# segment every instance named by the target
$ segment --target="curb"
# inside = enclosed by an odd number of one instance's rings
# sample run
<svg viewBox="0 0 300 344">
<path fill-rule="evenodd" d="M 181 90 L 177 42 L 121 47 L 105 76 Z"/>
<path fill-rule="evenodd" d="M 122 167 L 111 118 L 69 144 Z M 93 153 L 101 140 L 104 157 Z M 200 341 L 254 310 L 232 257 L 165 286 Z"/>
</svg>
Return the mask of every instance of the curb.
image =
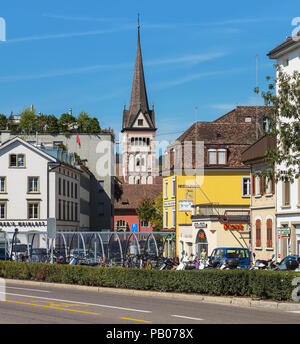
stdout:
<svg viewBox="0 0 300 344">
<path fill-rule="evenodd" d="M 31 285 L 43 287 L 47 286 L 51 287 L 92 291 L 100 293 L 113 293 L 124 294 L 134 296 L 144 296 L 153 297 L 185 300 L 188 301 L 211 303 L 217 303 L 227 305 L 243 307 L 262 308 L 275 309 L 283 311 L 300 311 L 300 303 L 270 301 L 266 300 L 255 299 L 244 297 L 238 297 L 210 296 L 195 294 L 174 293 L 151 291 L 128 289 L 89 286 L 65 284 L 34 281 L 24 280 L 4 279 L 8 281 L 16 284 Z"/>
</svg>

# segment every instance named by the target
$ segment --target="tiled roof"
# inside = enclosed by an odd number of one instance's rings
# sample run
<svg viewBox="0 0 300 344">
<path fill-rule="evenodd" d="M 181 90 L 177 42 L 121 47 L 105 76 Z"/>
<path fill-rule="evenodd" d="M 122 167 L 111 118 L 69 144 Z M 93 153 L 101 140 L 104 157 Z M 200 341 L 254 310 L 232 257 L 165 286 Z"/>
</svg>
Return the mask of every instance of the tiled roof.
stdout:
<svg viewBox="0 0 300 344">
<path fill-rule="evenodd" d="M 121 189 L 120 197 L 115 197 L 114 206 L 115 210 L 122 209 L 136 209 L 139 205 L 142 200 L 146 198 L 150 198 L 154 200 L 156 196 L 162 193 L 162 177 L 155 177 L 156 184 L 128 184 L 123 182 L 122 178 L 118 178 L 118 184 L 117 188 Z"/>
<path fill-rule="evenodd" d="M 287 37 L 285 41 L 280 44 L 270 51 L 267 55 L 268 56 L 272 59 L 272 58 L 276 58 L 275 55 L 284 50 L 300 42 L 299 38 L 300 36 L 300 30 L 297 34 L 297 40 L 292 37 Z"/>
<path fill-rule="evenodd" d="M 212 122 L 199 122 L 195 123 L 187 130 L 171 145 L 168 148 L 176 147 L 176 142 L 182 143 L 199 141 L 203 141 L 206 149 L 213 149 L 222 148 L 227 149 L 227 164 L 221 168 L 243 168 L 247 167 L 241 162 L 241 154 L 247 147 L 255 142 L 258 138 L 262 136 L 261 123 L 263 116 L 270 113 L 271 107 L 265 106 L 238 106 L 237 108 L 224 115 Z M 204 157 L 205 168 L 219 168 L 221 165 L 208 165 L 207 154 L 205 154 Z M 193 167 L 191 166 L 187 166 L 187 162 L 185 161 L 185 167 Z M 192 162 L 194 168 L 194 158 Z"/>
</svg>

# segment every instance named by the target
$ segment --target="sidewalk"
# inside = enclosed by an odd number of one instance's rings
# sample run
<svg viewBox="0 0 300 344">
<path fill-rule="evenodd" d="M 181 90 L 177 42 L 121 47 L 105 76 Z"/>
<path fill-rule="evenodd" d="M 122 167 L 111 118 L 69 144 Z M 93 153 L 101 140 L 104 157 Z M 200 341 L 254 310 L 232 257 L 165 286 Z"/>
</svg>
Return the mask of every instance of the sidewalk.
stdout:
<svg viewBox="0 0 300 344">
<path fill-rule="evenodd" d="M 279 302 L 270 300 L 262 300 L 244 297 L 225 296 L 210 296 L 195 294 L 174 293 L 164 292 L 150 291 L 126 289 L 114 288 L 110 288 L 65 284 L 44 282 L 36 281 L 22 280 L 6 279 L 6 281 L 17 284 L 44 287 L 72 288 L 97 292 L 102 293 L 116 293 L 137 296 L 145 296 L 161 298 L 166 298 L 182 300 L 203 302 L 225 304 L 234 306 L 247 307 L 264 308 L 277 309 L 283 311 L 300 311 L 300 303 L 292 302 Z"/>
</svg>

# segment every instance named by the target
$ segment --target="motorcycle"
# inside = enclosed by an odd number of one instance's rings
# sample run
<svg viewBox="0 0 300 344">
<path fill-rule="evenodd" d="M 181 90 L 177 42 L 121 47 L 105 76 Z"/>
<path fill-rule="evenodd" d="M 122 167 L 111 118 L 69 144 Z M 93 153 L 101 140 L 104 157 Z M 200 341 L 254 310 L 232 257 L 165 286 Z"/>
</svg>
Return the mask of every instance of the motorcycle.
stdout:
<svg viewBox="0 0 300 344">
<path fill-rule="evenodd" d="M 273 260 L 275 256 L 274 254 L 273 254 L 271 259 L 267 260 L 263 260 L 261 259 L 255 260 L 255 258 L 256 256 L 254 252 L 253 255 L 254 258 L 252 266 L 251 265 L 250 270 L 260 270 L 267 269 L 269 270 L 274 269 L 274 270 L 276 269 L 276 265 Z"/>
<path fill-rule="evenodd" d="M 221 270 L 234 269 L 241 268 L 238 266 L 239 260 L 238 258 L 231 258 L 229 259 L 224 259 L 220 262 L 219 269 Z"/>
<path fill-rule="evenodd" d="M 195 263 L 196 263 L 196 259 L 192 259 L 193 255 L 192 253 L 188 259 L 187 255 L 188 254 L 184 255 L 184 251 L 183 250 L 182 256 L 180 262 L 181 263 L 177 266 L 176 270 L 191 270 L 196 268 Z"/>
<path fill-rule="evenodd" d="M 158 267 L 158 270 L 172 270 L 175 264 L 175 263 L 172 259 L 168 258 L 163 258 L 161 262 Z"/>
</svg>

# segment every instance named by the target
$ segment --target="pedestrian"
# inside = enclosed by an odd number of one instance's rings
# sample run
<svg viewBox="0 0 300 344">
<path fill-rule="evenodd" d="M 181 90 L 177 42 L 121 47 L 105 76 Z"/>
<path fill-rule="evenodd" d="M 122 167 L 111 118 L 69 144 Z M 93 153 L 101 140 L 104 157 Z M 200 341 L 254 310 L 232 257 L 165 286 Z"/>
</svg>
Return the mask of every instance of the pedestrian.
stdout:
<svg viewBox="0 0 300 344">
<path fill-rule="evenodd" d="M 207 254 L 205 250 L 205 248 L 203 248 L 201 253 L 200 254 L 200 259 L 203 260 L 207 260 Z"/>
</svg>

